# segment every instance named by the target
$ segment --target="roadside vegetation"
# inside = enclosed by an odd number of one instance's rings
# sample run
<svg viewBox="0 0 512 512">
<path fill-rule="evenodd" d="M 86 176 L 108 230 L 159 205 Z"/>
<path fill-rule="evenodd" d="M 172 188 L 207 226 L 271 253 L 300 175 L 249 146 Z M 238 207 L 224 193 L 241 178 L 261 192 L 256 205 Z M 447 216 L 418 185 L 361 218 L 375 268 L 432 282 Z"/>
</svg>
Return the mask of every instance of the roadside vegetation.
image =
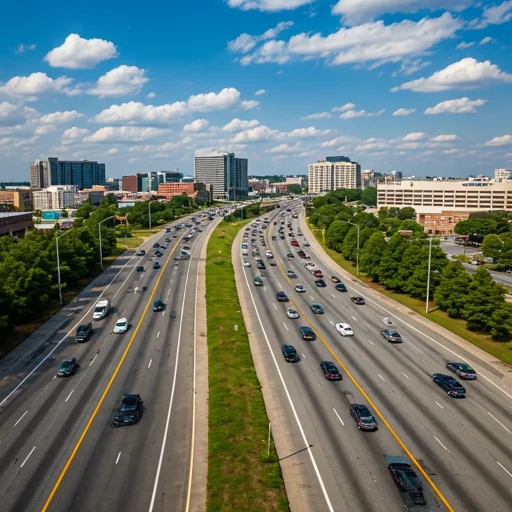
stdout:
<svg viewBox="0 0 512 512">
<path fill-rule="evenodd" d="M 231 246 L 238 231 L 260 213 L 259 205 L 252 205 L 243 212 L 238 211 L 223 220 L 212 234 L 207 249 L 206 272 L 207 333 L 209 361 L 209 425 L 208 434 L 209 454 L 207 494 L 207 511 L 212 512 L 252 511 L 256 512 L 285 511 L 289 509 L 279 462 L 272 444 L 269 457 L 267 453 L 268 420 L 259 382 L 256 373 L 236 288 L 231 256 Z"/>
</svg>

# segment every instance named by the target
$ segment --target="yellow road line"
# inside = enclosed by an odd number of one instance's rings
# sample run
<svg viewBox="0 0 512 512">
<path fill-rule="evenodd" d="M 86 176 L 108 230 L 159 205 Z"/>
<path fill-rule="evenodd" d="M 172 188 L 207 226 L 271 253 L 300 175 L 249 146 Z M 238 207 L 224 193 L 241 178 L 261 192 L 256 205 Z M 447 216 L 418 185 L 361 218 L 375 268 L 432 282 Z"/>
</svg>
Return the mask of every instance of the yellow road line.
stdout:
<svg viewBox="0 0 512 512">
<path fill-rule="evenodd" d="M 374 410 L 381 420 L 398 443 L 432 488 L 439 498 L 450 512 L 454 512 L 453 508 L 414 456 L 375 404 L 346 366 L 337 355 L 326 341 L 315 328 L 309 319 L 296 304 L 294 300 L 290 301 L 295 305 L 295 309 L 305 318 L 316 334 L 336 360 L 344 371 Z M 293 284 L 284 271 L 279 260 L 276 259 L 277 266 L 284 277 L 294 290 Z M 269 241 L 267 236 L 267 243 L 274 248 L 274 244 Z"/>
<path fill-rule="evenodd" d="M 43 507 L 41 512 L 46 512 L 52 501 L 62 481 L 75 457 L 99 410 L 119 371 L 129 351 L 136 336 L 162 277 L 172 255 L 176 249 L 182 237 L 175 239 L 176 243 L 169 255 L 159 275 L 139 321 L 127 346 L 105 389 L 101 397 L 74 448 L 56 482 L 50 494 Z"/>
</svg>

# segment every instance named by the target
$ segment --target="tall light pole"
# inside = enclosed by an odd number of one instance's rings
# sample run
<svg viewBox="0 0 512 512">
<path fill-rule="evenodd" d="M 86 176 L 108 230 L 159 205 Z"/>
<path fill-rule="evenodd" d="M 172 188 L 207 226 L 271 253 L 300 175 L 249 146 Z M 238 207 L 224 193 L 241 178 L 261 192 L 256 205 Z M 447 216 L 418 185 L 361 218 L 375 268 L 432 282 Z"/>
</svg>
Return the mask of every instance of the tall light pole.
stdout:
<svg viewBox="0 0 512 512">
<path fill-rule="evenodd" d="M 103 220 L 99 222 L 98 226 L 99 234 L 99 244 L 100 258 L 100 262 L 101 268 L 103 271 L 103 265 L 102 248 L 101 229 L 101 224 L 107 220 L 108 220 L 115 217 L 115 215 L 108 217 Z"/>
<path fill-rule="evenodd" d="M 56 250 L 57 264 L 58 280 L 58 284 L 59 294 L 60 304 L 64 303 L 63 302 L 61 284 L 60 264 L 58 240 L 62 237 L 71 232 L 71 229 L 68 230 L 61 235 L 60 236 L 56 236 Z"/>
</svg>

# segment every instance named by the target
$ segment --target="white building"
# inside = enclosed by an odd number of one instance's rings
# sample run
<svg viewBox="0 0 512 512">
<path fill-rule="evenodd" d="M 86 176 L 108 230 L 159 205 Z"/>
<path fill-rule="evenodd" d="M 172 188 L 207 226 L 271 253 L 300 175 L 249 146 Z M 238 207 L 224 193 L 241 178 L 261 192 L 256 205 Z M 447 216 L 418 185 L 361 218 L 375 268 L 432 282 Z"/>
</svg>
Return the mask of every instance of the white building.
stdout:
<svg viewBox="0 0 512 512">
<path fill-rule="evenodd" d="M 338 189 L 361 189 L 361 167 L 359 163 L 350 161 L 349 159 L 333 161 L 333 157 L 327 157 L 326 161 L 319 161 L 308 166 L 308 190 L 312 193 L 320 193 L 327 192 Z"/>
<path fill-rule="evenodd" d="M 33 194 L 33 203 L 34 209 L 41 210 L 59 210 L 67 208 L 75 208 L 75 197 L 77 193 L 77 186 L 73 185 L 58 185 L 48 187 L 42 190 L 34 191 Z"/>
</svg>

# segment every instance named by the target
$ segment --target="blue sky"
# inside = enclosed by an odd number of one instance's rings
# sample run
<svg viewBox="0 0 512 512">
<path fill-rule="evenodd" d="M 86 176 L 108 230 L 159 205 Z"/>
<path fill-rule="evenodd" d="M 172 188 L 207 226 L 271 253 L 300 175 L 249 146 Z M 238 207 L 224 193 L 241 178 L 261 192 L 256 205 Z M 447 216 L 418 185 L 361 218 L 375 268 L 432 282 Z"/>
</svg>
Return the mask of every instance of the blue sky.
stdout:
<svg viewBox="0 0 512 512">
<path fill-rule="evenodd" d="M 88 159 L 106 162 L 108 176 L 177 169 L 192 175 L 194 155 L 215 150 L 230 150 L 249 159 L 250 174 L 307 173 L 307 164 L 329 155 L 344 154 L 361 163 L 362 168 L 385 172 L 398 168 L 406 175 L 465 176 L 471 174 L 492 174 L 495 168 L 512 168 L 512 1 L 436 0 L 199 0 L 193 2 L 89 2 L 27 2 L 3 6 L 0 28 L 0 181 L 28 179 L 29 163 L 37 158 Z"/>
</svg>

